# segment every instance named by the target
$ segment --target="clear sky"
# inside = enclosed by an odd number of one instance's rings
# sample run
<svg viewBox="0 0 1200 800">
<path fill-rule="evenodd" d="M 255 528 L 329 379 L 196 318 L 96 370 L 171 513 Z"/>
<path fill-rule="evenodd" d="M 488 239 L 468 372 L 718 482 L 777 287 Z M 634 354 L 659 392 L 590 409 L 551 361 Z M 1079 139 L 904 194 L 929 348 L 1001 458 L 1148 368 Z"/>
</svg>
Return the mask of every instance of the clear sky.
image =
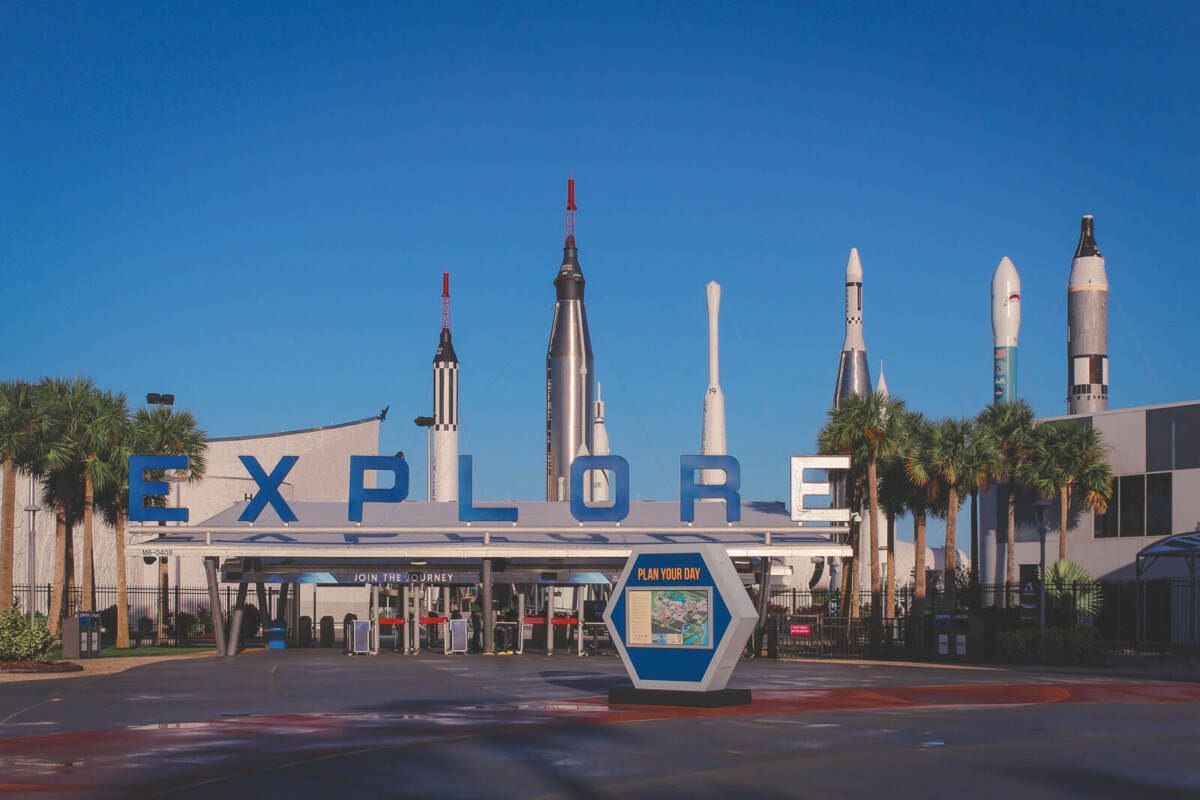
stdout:
<svg viewBox="0 0 1200 800">
<path fill-rule="evenodd" d="M 410 420 L 431 410 L 431 361 L 439 338 L 441 271 L 451 271 L 455 346 L 461 362 L 461 452 L 475 455 L 477 499 L 543 499 L 545 356 L 562 242 L 566 177 L 577 178 L 577 228 L 593 343 L 613 451 L 630 459 L 633 492 L 642 499 L 676 499 L 679 454 L 698 452 L 706 370 L 705 283 L 722 283 L 722 386 L 727 399 L 728 450 L 742 462 L 744 498 L 787 499 L 787 456 L 809 452 L 831 397 L 843 331 L 843 274 L 851 246 L 860 249 L 865 278 L 865 333 L 873 378 L 883 361 L 890 391 L 933 417 L 976 414 L 991 398 L 990 276 L 1003 255 L 1013 259 L 1023 283 L 1019 389 L 1041 415 L 1065 414 L 1065 286 L 1082 214 L 1093 214 L 1110 281 L 1111 407 L 1200 399 L 1193 298 L 1200 293 L 1195 254 L 1200 178 L 1200 9 L 1194 3 L 873 3 L 452 4 L 446 3 L 62 4 L 2 2 L 0 19 L 0 261 L 4 301 L 0 375 L 28 379 L 81 372 L 134 397 L 172 391 L 214 437 L 275 432 L 366 418 L 390 405 L 380 451 L 405 450 L 413 466 L 413 497 L 424 497 L 424 435 Z"/>
</svg>

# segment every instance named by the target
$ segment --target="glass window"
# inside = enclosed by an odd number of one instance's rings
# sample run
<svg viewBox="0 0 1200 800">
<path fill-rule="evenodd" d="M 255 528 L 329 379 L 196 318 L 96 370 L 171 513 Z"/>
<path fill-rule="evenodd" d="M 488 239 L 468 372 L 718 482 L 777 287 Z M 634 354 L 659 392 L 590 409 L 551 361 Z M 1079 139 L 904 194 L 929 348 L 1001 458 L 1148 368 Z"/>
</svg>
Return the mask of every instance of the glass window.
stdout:
<svg viewBox="0 0 1200 800">
<path fill-rule="evenodd" d="M 1118 534 L 1122 537 L 1140 537 L 1145 535 L 1145 475 L 1134 475 L 1120 477 L 1119 513 L 1120 517 L 1119 525 L 1120 529 Z"/>
<path fill-rule="evenodd" d="M 1151 471 L 1200 468 L 1200 404 L 1190 404 L 1180 406 L 1146 410 L 1146 468 Z"/>
<path fill-rule="evenodd" d="M 1172 473 L 1167 472 L 1146 475 L 1147 515 L 1146 536 L 1166 536 L 1172 534 Z"/>
</svg>

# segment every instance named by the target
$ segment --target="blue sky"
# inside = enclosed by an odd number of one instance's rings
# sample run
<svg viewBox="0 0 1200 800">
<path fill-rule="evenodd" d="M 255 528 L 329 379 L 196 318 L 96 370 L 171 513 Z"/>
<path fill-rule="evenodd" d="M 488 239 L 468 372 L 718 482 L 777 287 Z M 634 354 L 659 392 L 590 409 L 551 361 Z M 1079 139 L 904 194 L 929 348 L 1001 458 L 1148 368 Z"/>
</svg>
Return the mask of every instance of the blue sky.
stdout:
<svg viewBox="0 0 1200 800">
<path fill-rule="evenodd" d="M 462 451 L 474 455 L 478 499 L 541 499 L 544 492 L 544 362 L 561 248 L 566 176 L 576 176 L 580 261 L 588 283 L 589 318 L 613 450 L 631 461 L 632 491 L 643 500 L 677 498 L 678 455 L 698 451 L 706 374 L 704 284 L 722 283 L 722 384 L 727 401 L 729 451 L 741 460 L 747 499 L 787 499 L 787 456 L 810 451 L 832 390 L 842 336 L 842 274 L 850 248 L 859 248 L 865 273 L 865 333 L 874 377 L 882 359 L 891 392 L 932 416 L 976 414 L 991 398 L 989 279 L 1002 256 L 1013 259 L 1023 282 L 1020 388 L 1041 416 L 1065 412 L 1065 287 L 1081 214 L 1092 214 L 1109 273 L 1112 408 L 1200 398 L 1191 298 L 1200 291 L 1194 253 L 1199 215 L 1200 10 L 1188 3 L 982 4 L 526 4 L 3 4 L 0 56 L 0 253 L 5 301 L 0 371 L 7 379 L 82 372 L 137 399 L 150 391 L 173 392 L 215 437 L 270 432 L 365 418 L 390 405 L 380 450 L 410 454 L 415 496 L 423 491 L 424 436 L 410 419 L 429 410 L 442 269 L 451 271 L 455 345 L 461 361 Z"/>
</svg>

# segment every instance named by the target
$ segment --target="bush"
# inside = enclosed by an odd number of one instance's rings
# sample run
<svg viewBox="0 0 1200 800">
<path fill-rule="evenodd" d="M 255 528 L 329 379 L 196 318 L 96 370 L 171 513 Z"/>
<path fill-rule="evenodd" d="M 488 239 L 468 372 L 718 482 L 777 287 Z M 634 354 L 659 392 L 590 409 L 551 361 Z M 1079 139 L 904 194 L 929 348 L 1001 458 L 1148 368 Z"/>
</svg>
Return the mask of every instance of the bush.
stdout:
<svg viewBox="0 0 1200 800">
<path fill-rule="evenodd" d="M 203 606 L 197 608 L 197 618 L 201 633 L 211 633 L 214 631 L 213 622 L 213 613 Z"/>
<path fill-rule="evenodd" d="M 1107 654 L 1107 649 L 1097 629 L 1085 627 L 1070 629 L 1055 628 L 1014 630 L 1002 632 L 996 636 L 1001 658 L 1018 663 L 1045 665 L 1094 665 L 1102 663 Z"/>
<path fill-rule="evenodd" d="M 108 632 L 115 632 L 117 627 L 117 606 L 114 604 L 99 612 L 101 625 L 104 630 Z"/>
<path fill-rule="evenodd" d="M 186 638 L 197 635 L 200 631 L 200 625 L 199 620 L 196 616 L 186 612 L 181 612 L 176 615 L 174 630 L 177 637 Z"/>
<path fill-rule="evenodd" d="M 150 638 L 152 634 L 154 626 L 154 621 L 150 618 L 146 616 L 142 616 L 137 623 L 137 635 L 139 639 L 143 639 Z"/>
<path fill-rule="evenodd" d="M 261 626 L 261 614 L 257 606 L 251 603 L 245 603 L 229 611 L 225 629 L 227 634 L 231 631 L 233 615 L 237 608 L 241 608 L 243 612 L 243 619 L 241 633 L 241 638 L 252 638 L 256 636 Z"/>
<path fill-rule="evenodd" d="M 0 661 L 41 661 L 45 659 L 54 643 L 54 638 L 49 632 L 45 617 L 39 613 L 35 615 L 32 628 L 26 615 L 14 607 L 0 613 Z"/>
</svg>

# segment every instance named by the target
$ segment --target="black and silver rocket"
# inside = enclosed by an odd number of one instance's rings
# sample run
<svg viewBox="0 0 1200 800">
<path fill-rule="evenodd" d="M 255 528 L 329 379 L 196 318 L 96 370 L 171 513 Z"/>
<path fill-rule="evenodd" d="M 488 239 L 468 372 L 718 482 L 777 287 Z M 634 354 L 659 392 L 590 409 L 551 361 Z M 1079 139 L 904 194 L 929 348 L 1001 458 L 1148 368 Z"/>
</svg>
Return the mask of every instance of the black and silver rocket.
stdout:
<svg viewBox="0 0 1200 800">
<path fill-rule="evenodd" d="M 1108 285 L 1104 259 L 1101 255 L 1093 236 L 1093 216 L 1082 217 L 1080 237 L 1072 264 L 1068 286 L 1068 414 L 1087 414 L 1107 410 L 1109 376 L 1107 324 Z"/>
<path fill-rule="evenodd" d="M 852 248 L 847 264 L 845 276 L 845 336 L 840 358 L 833 405 L 839 408 L 844 398 L 852 394 L 866 395 L 872 393 L 872 385 L 869 373 L 865 342 L 863 336 L 863 308 L 862 299 L 863 273 L 857 249 Z"/>
<path fill-rule="evenodd" d="M 458 498 L 458 420 L 459 410 L 458 371 L 459 363 L 451 341 L 448 273 L 443 274 L 443 312 L 440 339 L 433 361 L 433 393 L 434 403 L 433 416 L 434 422 L 430 458 L 430 500 L 437 502 L 456 502 Z"/>
<path fill-rule="evenodd" d="M 546 452 L 546 497 L 548 501 L 566 501 L 570 499 L 570 464 L 577 455 L 592 453 L 594 448 L 592 411 L 595 407 L 593 356 L 584 300 L 585 281 L 578 262 L 574 230 L 574 181 L 568 181 L 568 196 L 562 265 L 554 282 L 557 297 L 547 357 Z"/>
</svg>

